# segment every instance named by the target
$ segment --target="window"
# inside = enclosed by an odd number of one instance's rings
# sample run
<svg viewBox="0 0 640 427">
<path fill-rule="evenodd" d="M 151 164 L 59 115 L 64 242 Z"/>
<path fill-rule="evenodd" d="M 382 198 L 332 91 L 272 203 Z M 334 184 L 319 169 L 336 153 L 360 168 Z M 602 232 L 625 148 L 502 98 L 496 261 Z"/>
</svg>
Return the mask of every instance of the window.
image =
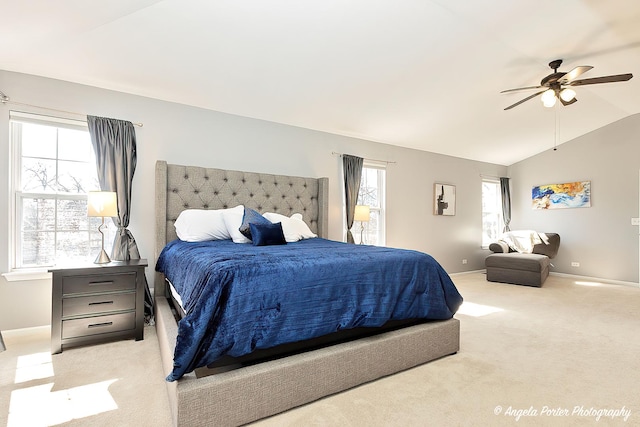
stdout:
<svg viewBox="0 0 640 427">
<path fill-rule="evenodd" d="M 22 113 L 10 112 L 10 136 L 13 152 L 13 172 L 12 191 L 13 197 L 12 267 L 19 268 L 48 266 L 58 263 L 75 260 L 90 261 L 101 249 L 101 236 L 98 230 L 102 218 L 88 218 L 87 213 L 87 191 L 99 189 L 94 155 L 86 123 Z M 110 226 L 110 232 L 105 237 L 105 247 L 111 243 L 114 230 Z M 109 217 L 104 220 L 112 223 Z"/>
<path fill-rule="evenodd" d="M 367 205 L 370 209 L 370 221 L 355 225 L 352 230 L 356 243 L 360 243 L 360 231 L 362 231 L 362 243 L 367 244 L 381 246 L 385 246 L 385 218 L 384 214 L 385 204 L 385 166 L 365 160 L 363 167 L 360 187 L 357 205 Z M 364 225 L 364 231 L 360 228 Z"/>
<path fill-rule="evenodd" d="M 504 225 L 502 215 L 502 204 L 501 197 L 500 182 L 496 180 L 483 179 L 482 182 L 482 247 L 487 248 L 491 243 L 496 241 L 502 233 Z"/>
</svg>

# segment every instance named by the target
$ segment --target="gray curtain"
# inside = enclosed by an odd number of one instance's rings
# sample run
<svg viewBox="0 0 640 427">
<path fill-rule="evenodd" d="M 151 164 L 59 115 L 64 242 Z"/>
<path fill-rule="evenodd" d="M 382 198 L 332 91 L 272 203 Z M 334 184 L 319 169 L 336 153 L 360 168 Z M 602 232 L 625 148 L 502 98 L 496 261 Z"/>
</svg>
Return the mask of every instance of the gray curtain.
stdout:
<svg viewBox="0 0 640 427">
<path fill-rule="evenodd" d="M 118 217 L 112 218 L 118 229 L 113 245 L 111 256 L 112 260 L 126 261 L 132 259 L 141 259 L 136 242 L 132 234 L 127 228 L 129 224 L 131 207 L 132 183 L 137 161 L 136 138 L 134 126 L 131 122 L 114 119 L 91 116 L 86 116 L 92 143 L 95 154 L 100 187 L 102 191 L 113 191 L 117 193 Z M 145 314 L 150 315 L 152 304 L 151 297 L 145 277 Z"/>
<path fill-rule="evenodd" d="M 361 179 L 363 164 L 363 158 L 344 154 L 342 155 L 343 161 L 343 169 L 345 189 L 345 194 L 347 227 L 347 243 L 355 243 L 351 230 L 354 220 L 355 207 L 357 202 Z"/>
<path fill-rule="evenodd" d="M 509 178 L 505 177 L 500 177 L 500 184 L 502 204 L 502 209 L 504 224 L 504 232 L 511 231 L 509 226 L 511 219 L 511 206 L 510 191 Z"/>
</svg>

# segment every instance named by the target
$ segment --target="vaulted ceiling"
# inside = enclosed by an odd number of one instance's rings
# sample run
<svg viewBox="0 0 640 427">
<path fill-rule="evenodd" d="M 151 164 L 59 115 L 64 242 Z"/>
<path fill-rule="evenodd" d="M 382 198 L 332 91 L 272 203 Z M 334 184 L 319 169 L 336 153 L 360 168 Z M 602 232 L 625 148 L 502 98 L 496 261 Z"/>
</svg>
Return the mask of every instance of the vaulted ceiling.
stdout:
<svg viewBox="0 0 640 427">
<path fill-rule="evenodd" d="M 0 69 L 60 79 L 244 116 L 507 166 L 625 117 L 640 112 L 640 2 L 633 0 L 489 0 L 485 1 L 453 0 L 110 0 L 2 1 L 0 33 Z M 541 79 L 552 72 L 547 63 L 563 58 L 562 72 L 583 64 L 595 67 L 580 78 L 629 73 L 636 75 L 631 81 L 576 87 L 578 103 L 546 109 L 536 98 L 505 112 L 503 108 L 537 91 L 500 94 L 503 89 L 539 85 Z"/>
</svg>

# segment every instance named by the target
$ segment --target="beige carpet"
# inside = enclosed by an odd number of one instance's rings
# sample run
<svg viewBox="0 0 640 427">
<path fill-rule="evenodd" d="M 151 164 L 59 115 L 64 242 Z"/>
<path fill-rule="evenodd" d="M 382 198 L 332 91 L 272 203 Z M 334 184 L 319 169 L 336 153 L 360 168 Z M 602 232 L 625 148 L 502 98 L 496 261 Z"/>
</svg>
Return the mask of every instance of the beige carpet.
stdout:
<svg viewBox="0 0 640 427">
<path fill-rule="evenodd" d="M 568 277 L 550 276 L 541 289 L 485 282 L 484 274 L 472 273 L 453 277 L 466 301 L 457 317 L 461 322 L 461 349 L 458 354 L 391 376 L 254 423 L 256 427 L 289 426 L 498 426 L 640 425 L 640 398 L 637 391 L 640 380 L 640 289 L 589 282 L 580 283 Z M 7 352 L 0 353 L 0 426 L 6 420 L 10 426 L 30 425 L 135 426 L 168 426 L 170 420 L 154 330 L 147 326 L 142 343 L 129 340 L 67 350 L 53 357 L 53 376 L 46 376 L 46 368 L 40 367 L 42 378 L 16 382 L 21 365 L 37 364 L 22 356 L 49 352 L 48 329 L 4 332 Z M 92 413 L 85 405 L 95 401 L 106 402 Z M 36 390 L 33 399 L 24 395 L 28 390 Z M 43 421 L 39 424 L 23 424 L 25 420 Z M 63 408 L 63 415 L 50 414 Z"/>
<path fill-rule="evenodd" d="M 57 355 L 50 355 L 50 327 L 2 332 L 8 350 L 0 354 L 0 425 L 34 427 L 54 425 L 77 426 L 171 426 L 166 389 L 162 375 L 158 345 L 154 327 L 145 327 L 145 339 L 141 341 L 125 340 L 90 346 L 70 348 Z"/>
</svg>

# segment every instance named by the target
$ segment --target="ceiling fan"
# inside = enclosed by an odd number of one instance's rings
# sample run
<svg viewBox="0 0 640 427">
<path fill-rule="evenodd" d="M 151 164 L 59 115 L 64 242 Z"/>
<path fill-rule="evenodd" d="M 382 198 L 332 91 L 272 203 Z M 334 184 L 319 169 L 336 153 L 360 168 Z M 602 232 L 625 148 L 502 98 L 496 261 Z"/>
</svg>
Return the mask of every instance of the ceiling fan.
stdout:
<svg viewBox="0 0 640 427">
<path fill-rule="evenodd" d="M 559 59 L 549 62 L 549 66 L 554 72 L 543 78 L 539 86 L 534 86 L 518 88 L 501 91 L 500 93 L 508 93 L 523 90 L 538 89 L 542 90 L 519 101 L 505 108 L 504 110 L 509 110 L 539 95 L 545 107 L 553 107 L 558 99 L 565 106 L 577 102 L 576 93 L 570 86 L 577 86 L 624 81 L 630 80 L 633 76 L 631 73 L 576 80 L 574 79 L 593 68 L 592 66 L 578 66 L 566 73 L 557 71 L 563 61 Z"/>
</svg>

